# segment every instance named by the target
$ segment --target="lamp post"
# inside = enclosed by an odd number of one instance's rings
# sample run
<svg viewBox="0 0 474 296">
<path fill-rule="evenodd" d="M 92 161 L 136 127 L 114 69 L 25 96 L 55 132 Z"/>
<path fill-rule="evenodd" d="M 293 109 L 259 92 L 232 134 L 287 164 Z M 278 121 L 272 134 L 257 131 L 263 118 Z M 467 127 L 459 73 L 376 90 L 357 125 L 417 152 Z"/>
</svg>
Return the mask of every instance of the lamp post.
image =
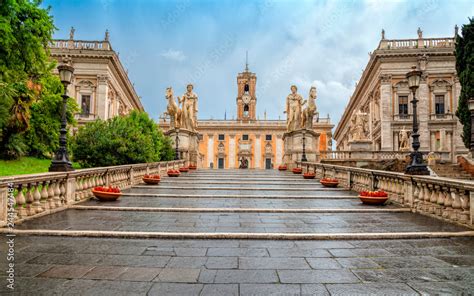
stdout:
<svg viewBox="0 0 474 296">
<path fill-rule="evenodd" d="M 422 72 L 413 67 L 411 71 L 406 74 L 406 77 L 408 81 L 408 85 L 412 92 L 413 98 L 411 102 L 413 107 L 413 127 L 412 136 L 413 140 L 412 143 L 413 151 L 410 155 L 410 164 L 406 168 L 405 173 L 412 175 L 430 175 L 429 171 L 427 167 L 423 162 L 423 158 L 422 153 L 418 151 L 420 146 L 418 129 L 417 112 L 417 103 L 416 92 L 420 85 L 421 77 Z"/>
<path fill-rule="evenodd" d="M 306 133 L 304 129 L 302 133 L 303 134 L 302 141 L 302 156 L 301 161 L 303 162 L 307 162 L 307 160 L 305 150 L 305 133 Z"/>
<path fill-rule="evenodd" d="M 471 124 L 471 135 L 470 146 L 471 158 L 473 158 L 474 160 L 474 97 L 472 97 L 468 102 L 468 107 L 470 112 Z"/>
<path fill-rule="evenodd" d="M 176 131 L 175 144 L 175 160 L 179 160 L 179 152 L 178 150 L 179 146 L 178 148 L 179 138 L 179 128 L 176 128 L 175 131 Z"/>
<path fill-rule="evenodd" d="M 63 100 L 61 115 L 61 122 L 59 142 L 59 148 L 54 157 L 49 168 L 49 171 L 73 171 L 72 165 L 69 159 L 67 149 L 67 122 L 66 113 L 68 96 L 67 93 L 67 86 L 71 83 L 73 75 L 74 69 L 72 66 L 66 64 L 62 64 L 57 67 L 58 68 L 59 76 L 64 88 L 64 92 L 62 96 Z"/>
</svg>

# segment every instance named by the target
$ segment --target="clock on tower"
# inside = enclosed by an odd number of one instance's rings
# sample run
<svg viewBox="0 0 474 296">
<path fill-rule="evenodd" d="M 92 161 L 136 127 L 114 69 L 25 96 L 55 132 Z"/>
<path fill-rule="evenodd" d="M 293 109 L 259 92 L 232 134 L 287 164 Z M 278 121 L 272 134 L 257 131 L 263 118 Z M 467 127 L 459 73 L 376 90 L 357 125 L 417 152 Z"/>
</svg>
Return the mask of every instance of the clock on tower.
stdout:
<svg viewBox="0 0 474 296">
<path fill-rule="evenodd" d="M 237 103 L 237 120 L 241 120 L 246 121 L 256 120 L 256 98 L 255 94 L 256 88 L 256 77 L 255 73 L 250 72 L 248 68 L 248 63 L 246 63 L 246 67 L 244 72 L 238 74 L 237 79 L 238 88 Z"/>
</svg>

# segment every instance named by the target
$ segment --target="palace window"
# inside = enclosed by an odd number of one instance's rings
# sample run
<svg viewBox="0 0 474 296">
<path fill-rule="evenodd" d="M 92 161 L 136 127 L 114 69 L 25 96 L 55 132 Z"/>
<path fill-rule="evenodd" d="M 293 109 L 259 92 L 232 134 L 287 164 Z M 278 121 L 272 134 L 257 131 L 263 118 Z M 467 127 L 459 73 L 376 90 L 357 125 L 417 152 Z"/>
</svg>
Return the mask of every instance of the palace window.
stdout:
<svg viewBox="0 0 474 296">
<path fill-rule="evenodd" d="M 246 103 L 244 106 L 243 112 L 244 110 L 243 114 L 244 112 L 244 117 L 248 117 L 249 115 L 249 107 Z"/>
<path fill-rule="evenodd" d="M 440 114 L 444 114 L 445 112 L 445 96 L 443 95 L 435 95 L 435 114 L 439 115 Z"/>
<path fill-rule="evenodd" d="M 245 84 L 244 88 L 244 92 L 249 92 L 249 85 L 247 84 Z"/>
<path fill-rule="evenodd" d="M 90 100 L 91 96 L 89 95 L 81 95 L 81 115 L 84 116 L 89 116 L 90 112 Z"/>
<path fill-rule="evenodd" d="M 249 138 L 248 134 L 244 134 L 243 136 L 242 134 L 242 140 L 247 141 L 249 140 Z"/>
<path fill-rule="evenodd" d="M 220 141 L 224 141 L 225 139 L 225 135 L 223 134 L 219 134 L 218 137 L 219 142 Z"/>
<path fill-rule="evenodd" d="M 408 117 L 408 96 L 398 96 L 399 104 L 399 114 L 400 118 L 404 118 Z"/>
<path fill-rule="evenodd" d="M 271 134 L 267 134 L 265 137 L 266 141 L 271 141 L 272 139 L 272 135 Z"/>
</svg>

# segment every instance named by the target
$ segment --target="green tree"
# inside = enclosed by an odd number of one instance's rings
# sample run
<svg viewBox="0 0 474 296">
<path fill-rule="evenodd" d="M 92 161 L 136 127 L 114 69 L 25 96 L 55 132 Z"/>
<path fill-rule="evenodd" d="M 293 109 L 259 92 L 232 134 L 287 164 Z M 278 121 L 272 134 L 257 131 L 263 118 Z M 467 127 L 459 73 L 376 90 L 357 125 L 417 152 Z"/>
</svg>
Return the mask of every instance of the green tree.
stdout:
<svg viewBox="0 0 474 296">
<path fill-rule="evenodd" d="M 40 7 L 41 1 L 37 0 L 32 1 L 24 0 L 2 0 L 0 4 L 0 85 L 4 90 L 0 92 L 0 115 L 4 115 L 0 121 L 0 158 L 15 158 L 27 152 L 27 147 L 24 140 L 23 133 L 28 130 L 30 124 L 31 106 L 39 97 L 42 87 L 39 82 L 44 76 L 51 75 L 51 70 L 54 65 L 48 60 L 48 46 L 55 28 L 49 10 Z"/>
<path fill-rule="evenodd" d="M 471 128 L 470 112 L 468 106 L 468 102 L 470 98 L 474 98 L 474 19 L 469 18 L 470 23 L 462 26 L 462 36 L 457 35 L 455 52 L 456 56 L 456 67 L 461 86 L 462 87 L 457 110 L 456 115 L 461 123 L 463 124 L 463 132 L 462 136 L 465 146 L 469 149 L 471 136 Z"/>
<path fill-rule="evenodd" d="M 171 141 L 167 139 L 145 112 L 132 111 L 129 115 L 121 117 L 115 117 L 106 121 L 99 120 L 87 124 L 79 129 L 72 144 L 73 158 L 83 167 L 92 167 L 117 165 L 137 163 L 154 162 L 162 160 L 167 160 L 173 157 L 169 152 L 171 149 Z"/>
</svg>

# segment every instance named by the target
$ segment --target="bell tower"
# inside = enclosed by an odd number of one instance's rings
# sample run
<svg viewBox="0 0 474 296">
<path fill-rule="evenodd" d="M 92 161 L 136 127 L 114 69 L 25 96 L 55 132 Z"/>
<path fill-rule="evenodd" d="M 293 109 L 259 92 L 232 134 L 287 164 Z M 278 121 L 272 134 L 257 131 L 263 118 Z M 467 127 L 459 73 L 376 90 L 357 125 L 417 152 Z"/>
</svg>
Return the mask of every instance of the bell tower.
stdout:
<svg viewBox="0 0 474 296">
<path fill-rule="evenodd" d="M 237 79 L 238 89 L 238 93 L 236 101 L 237 103 L 237 120 L 249 121 L 256 120 L 256 105 L 257 99 L 255 94 L 256 92 L 256 77 L 255 73 L 250 72 L 248 68 L 248 52 L 246 58 L 246 64 L 244 72 L 238 74 Z"/>
</svg>

